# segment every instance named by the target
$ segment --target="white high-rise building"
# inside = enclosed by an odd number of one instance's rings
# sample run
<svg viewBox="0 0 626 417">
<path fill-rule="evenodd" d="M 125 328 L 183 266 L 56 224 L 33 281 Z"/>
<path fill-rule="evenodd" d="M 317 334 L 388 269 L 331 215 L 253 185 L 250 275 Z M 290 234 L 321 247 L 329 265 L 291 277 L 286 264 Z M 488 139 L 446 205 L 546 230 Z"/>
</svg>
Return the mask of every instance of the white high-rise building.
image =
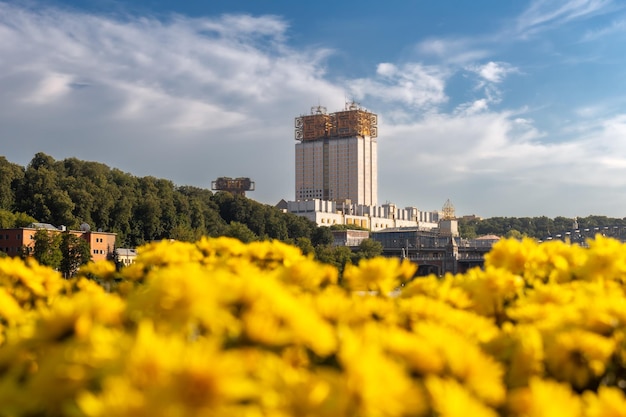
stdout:
<svg viewBox="0 0 626 417">
<path fill-rule="evenodd" d="M 377 127 L 377 115 L 362 109 L 354 103 L 349 103 L 343 111 L 328 114 L 324 107 L 319 106 L 311 108 L 311 114 L 300 116 L 295 119 L 295 139 L 297 140 L 295 156 L 295 201 L 284 202 L 286 211 L 308 218 L 319 226 L 346 225 L 354 225 L 374 231 L 390 228 L 409 227 L 430 230 L 437 227 L 440 216 L 439 211 L 423 212 L 414 207 L 398 208 L 395 204 L 389 203 L 378 206 Z"/>
<path fill-rule="evenodd" d="M 299 142 L 296 146 L 295 166 L 296 170 L 295 194 L 296 200 L 318 199 L 372 206 L 377 205 L 378 194 L 377 183 L 377 115 L 364 110 L 352 102 L 343 111 L 327 114 L 325 107 L 313 107 L 310 115 L 297 117 L 295 122 L 296 130 L 296 138 Z"/>
</svg>

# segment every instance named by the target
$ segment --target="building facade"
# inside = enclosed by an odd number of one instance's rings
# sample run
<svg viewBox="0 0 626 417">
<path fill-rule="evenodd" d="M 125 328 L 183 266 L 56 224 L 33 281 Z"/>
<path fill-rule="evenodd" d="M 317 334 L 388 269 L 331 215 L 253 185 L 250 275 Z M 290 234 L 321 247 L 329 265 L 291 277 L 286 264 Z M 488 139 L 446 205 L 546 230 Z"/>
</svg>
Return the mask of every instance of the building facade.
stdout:
<svg viewBox="0 0 626 417">
<path fill-rule="evenodd" d="M 416 227 L 422 230 L 431 230 L 439 227 L 439 222 L 442 218 L 442 213 L 438 211 L 421 211 L 414 207 L 400 208 L 393 204 L 389 203 L 378 206 L 371 206 L 348 203 L 340 203 L 333 201 L 317 199 L 308 199 L 310 200 L 290 201 L 285 203 L 286 211 L 307 218 L 320 226 L 345 225 L 355 225 L 373 231 L 401 227 Z"/>
<path fill-rule="evenodd" d="M 302 115 L 295 118 L 295 138 L 298 142 L 295 147 L 295 201 L 283 202 L 284 210 L 310 219 L 320 226 L 345 225 L 354 225 L 373 231 L 399 227 L 415 227 L 424 230 L 436 229 L 443 213 L 437 211 L 421 211 L 414 207 L 400 208 L 390 202 L 378 206 L 378 171 L 377 124 L 378 116 L 359 107 L 355 102 L 347 103 L 344 110 L 329 114 L 323 106 L 311 107 L 311 115 Z"/>
<path fill-rule="evenodd" d="M 0 250 L 4 252 L 11 257 L 19 257 L 32 254 L 34 250 L 35 240 L 35 235 L 37 231 L 42 229 L 52 234 L 67 232 L 87 241 L 90 249 L 91 259 L 94 261 L 107 259 L 115 249 L 116 233 L 96 232 L 88 230 L 66 230 L 64 227 L 58 228 L 52 225 L 44 223 L 34 223 L 26 227 L 18 228 L 0 229 Z"/>
<path fill-rule="evenodd" d="M 318 106 L 311 109 L 311 114 L 300 116 L 295 119 L 295 137 L 297 141 L 295 153 L 295 200 L 317 199 L 340 202 L 345 201 L 365 205 L 376 205 L 378 197 L 377 180 L 377 116 L 361 108 L 354 103 L 346 104 L 344 111 L 327 114 L 324 107 Z"/>
</svg>

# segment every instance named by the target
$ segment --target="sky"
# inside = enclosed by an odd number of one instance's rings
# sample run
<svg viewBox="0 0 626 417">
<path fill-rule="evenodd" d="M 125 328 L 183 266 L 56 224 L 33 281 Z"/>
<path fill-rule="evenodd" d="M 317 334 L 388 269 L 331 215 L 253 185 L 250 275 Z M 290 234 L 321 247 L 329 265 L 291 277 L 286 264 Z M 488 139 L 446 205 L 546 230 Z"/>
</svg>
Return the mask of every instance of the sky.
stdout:
<svg viewBox="0 0 626 417">
<path fill-rule="evenodd" d="M 589 216 L 626 217 L 626 2 L 619 0 L 441 0 L 339 1 L 177 0 L 96 0 L 0 1 L 0 156 L 25 167 L 38 151 L 60 160 L 71 158 L 99 162 L 131 174 L 169 179 L 175 184 L 208 188 L 217 177 L 251 177 L 257 188 L 246 196 L 267 204 L 294 199 L 294 118 L 321 104 L 330 112 L 341 111 L 350 100 L 379 116 L 378 156 L 379 204 L 389 202 L 426 211 L 439 210 L 449 199 L 459 216 L 473 214 L 484 217 Z"/>
</svg>

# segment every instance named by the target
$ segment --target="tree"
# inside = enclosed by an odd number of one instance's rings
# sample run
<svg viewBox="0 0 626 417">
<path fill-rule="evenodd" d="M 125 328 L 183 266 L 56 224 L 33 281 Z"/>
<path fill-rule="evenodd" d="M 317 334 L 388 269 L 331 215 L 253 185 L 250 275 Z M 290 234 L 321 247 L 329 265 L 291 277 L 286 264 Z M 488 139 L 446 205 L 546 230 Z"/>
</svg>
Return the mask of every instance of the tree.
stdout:
<svg viewBox="0 0 626 417">
<path fill-rule="evenodd" d="M 15 192 L 18 184 L 24 177 L 24 169 L 18 165 L 8 162 L 5 157 L 0 157 L 0 209 L 4 209 L 9 210 L 13 209 L 15 201 Z"/>
<path fill-rule="evenodd" d="M 60 235 L 57 233 L 49 232 L 45 229 L 38 229 L 34 236 L 34 248 L 33 255 L 36 260 L 41 264 L 58 270 L 60 268 L 63 255 L 60 248 Z"/>
<path fill-rule="evenodd" d="M 383 244 L 373 239 L 368 239 L 363 240 L 359 245 L 358 249 L 355 253 L 353 258 L 353 262 L 356 263 L 362 259 L 367 259 L 382 255 L 383 251 Z"/>
<path fill-rule="evenodd" d="M 519 240 L 523 239 L 524 235 L 519 231 L 515 229 L 510 229 L 505 235 L 506 238 L 513 238 Z"/>
<path fill-rule="evenodd" d="M 312 243 L 316 247 L 322 245 L 330 245 L 334 242 L 334 238 L 331 230 L 327 227 L 317 227 L 313 232 L 311 238 Z"/>
<path fill-rule="evenodd" d="M 4 209 L 0 209 L 0 228 L 8 228 L 25 227 L 30 224 L 36 222 L 36 219 L 24 213 L 19 212 L 17 213 L 13 213 Z"/>
<path fill-rule="evenodd" d="M 352 252 L 349 247 L 343 246 L 334 247 L 330 245 L 319 245 L 315 247 L 315 251 L 316 259 L 321 262 L 329 264 L 334 266 L 342 273 L 347 263 L 351 262 Z"/>
<path fill-rule="evenodd" d="M 61 233 L 60 246 L 62 257 L 60 264 L 60 272 L 67 278 L 74 276 L 80 266 L 88 263 L 91 259 L 89 244 L 83 239 L 68 232 Z"/>
<path fill-rule="evenodd" d="M 189 242 L 194 242 L 200 239 L 201 235 L 198 229 L 193 229 L 186 225 L 180 225 L 173 227 L 169 234 L 170 238 L 175 240 Z"/>
<path fill-rule="evenodd" d="M 295 242 L 295 245 L 300 248 L 303 254 L 307 255 L 310 253 L 315 253 L 315 249 L 313 245 L 312 244 L 310 239 L 305 237 L 298 237 Z"/>
<path fill-rule="evenodd" d="M 258 239 L 257 235 L 253 232 L 244 224 L 239 222 L 233 221 L 227 226 L 225 231 L 224 236 L 232 237 L 236 238 L 245 243 L 249 243 Z"/>
</svg>

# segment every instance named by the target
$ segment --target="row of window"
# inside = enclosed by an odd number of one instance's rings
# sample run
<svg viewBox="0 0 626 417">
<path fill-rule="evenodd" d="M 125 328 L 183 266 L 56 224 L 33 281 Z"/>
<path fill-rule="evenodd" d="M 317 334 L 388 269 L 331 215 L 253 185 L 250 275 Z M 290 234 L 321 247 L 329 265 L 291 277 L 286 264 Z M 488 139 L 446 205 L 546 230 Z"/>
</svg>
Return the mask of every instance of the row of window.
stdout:
<svg viewBox="0 0 626 417">
<path fill-rule="evenodd" d="M 13 252 L 16 253 L 20 251 L 20 248 L 16 247 L 7 247 L 3 248 L 0 248 L 0 250 L 1 250 L 7 253 Z"/>
<path fill-rule="evenodd" d="M 6 239 L 7 240 L 11 239 L 10 238 L 10 235 L 6 234 L 4 235 L 0 235 L 0 240 Z M 22 236 L 21 234 L 16 234 L 16 238 L 17 240 L 21 240 Z M 32 236 L 31 237 L 32 239 Z"/>
</svg>

